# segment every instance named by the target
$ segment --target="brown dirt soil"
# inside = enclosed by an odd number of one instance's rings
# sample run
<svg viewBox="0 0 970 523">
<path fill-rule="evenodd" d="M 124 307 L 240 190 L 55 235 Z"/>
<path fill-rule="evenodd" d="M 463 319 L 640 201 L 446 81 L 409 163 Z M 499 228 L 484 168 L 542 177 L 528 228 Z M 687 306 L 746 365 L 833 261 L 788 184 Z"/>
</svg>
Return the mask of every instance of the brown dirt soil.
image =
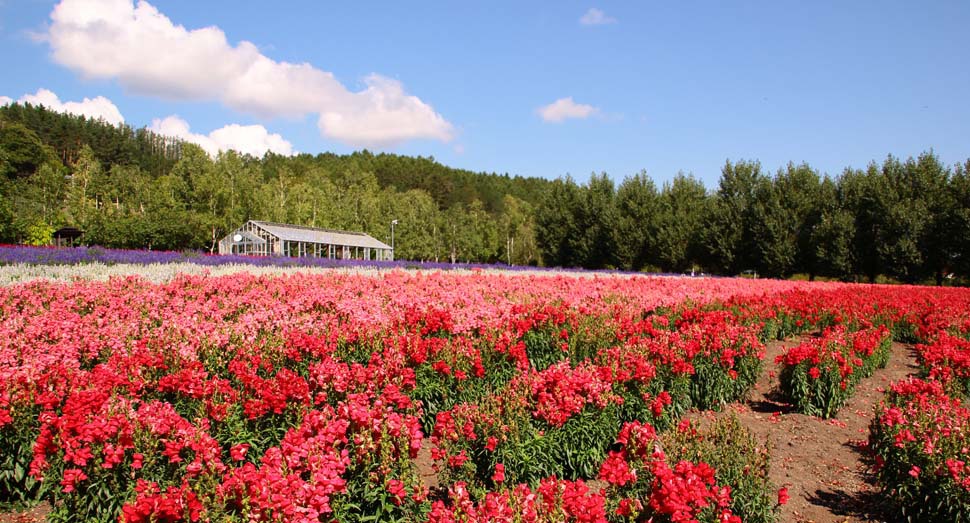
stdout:
<svg viewBox="0 0 970 523">
<path fill-rule="evenodd" d="M 6 512 L 0 511 L 0 523 L 40 523 L 45 521 L 50 512 L 50 507 L 46 502 L 43 502 L 33 507 L 23 510 Z"/>
<path fill-rule="evenodd" d="M 694 412 L 691 417 L 702 419 L 734 413 L 757 439 L 768 442 L 771 453 L 771 478 L 775 485 L 788 487 L 790 500 L 783 508 L 780 521 L 807 523 L 879 522 L 885 520 L 885 502 L 871 475 L 863 445 L 868 437 L 868 427 L 874 416 L 874 407 L 882 398 L 889 384 L 916 373 L 918 369 L 912 347 L 894 342 L 888 365 L 857 385 L 854 395 L 833 419 L 826 420 L 795 413 L 777 391 L 779 366 L 775 364 L 775 358 L 808 337 L 768 343 L 764 369 L 748 401 L 729 405 L 722 413 Z"/>
</svg>

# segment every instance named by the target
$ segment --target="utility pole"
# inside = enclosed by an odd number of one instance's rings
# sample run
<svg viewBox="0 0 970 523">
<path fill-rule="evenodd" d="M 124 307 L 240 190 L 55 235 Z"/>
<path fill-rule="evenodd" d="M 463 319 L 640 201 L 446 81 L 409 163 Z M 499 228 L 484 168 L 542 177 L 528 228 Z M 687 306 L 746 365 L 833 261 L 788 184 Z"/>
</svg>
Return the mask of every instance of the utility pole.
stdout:
<svg viewBox="0 0 970 523">
<path fill-rule="evenodd" d="M 398 219 L 394 219 L 390 222 L 391 228 L 391 260 L 393 261 L 395 259 L 395 255 L 394 248 L 395 250 L 394 232 L 394 228 L 398 223 Z"/>
</svg>

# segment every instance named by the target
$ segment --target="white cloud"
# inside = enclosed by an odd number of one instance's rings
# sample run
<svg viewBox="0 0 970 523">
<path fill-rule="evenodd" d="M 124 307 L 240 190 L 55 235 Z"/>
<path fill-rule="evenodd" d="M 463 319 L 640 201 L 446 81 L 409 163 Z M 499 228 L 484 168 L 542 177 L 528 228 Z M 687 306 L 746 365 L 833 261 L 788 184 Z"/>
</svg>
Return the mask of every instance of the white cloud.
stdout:
<svg viewBox="0 0 970 523">
<path fill-rule="evenodd" d="M 548 105 L 539 108 L 537 112 L 544 121 L 558 123 L 565 121 L 567 119 L 585 119 L 599 113 L 599 109 L 590 105 L 576 103 L 571 97 L 568 97 L 559 99 Z"/>
<path fill-rule="evenodd" d="M 13 102 L 13 100 L 9 97 L 4 96 L 0 96 L 0 106 L 4 106 L 9 104 Z"/>
<path fill-rule="evenodd" d="M 422 137 L 449 141 L 453 133 L 452 126 L 426 104 L 416 97 L 406 94 L 398 81 L 376 75 L 371 75 L 366 78 L 367 89 L 353 95 L 346 105 L 336 105 L 321 112 L 318 125 L 325 135 L 342 137 L 343 141 L 357 145 L 380 146 L 385 142 L 396 143 L 405 141 L 411 137 Z"/>
<path fill-rule="evenodd" d="M 604 11 L 596 8 L 590 8 L 579 20 L 580 24 L 589 26 L 596 25 L 604 25 L 617 23 L 617 19 L 606 15 Z"/>
<path fill-rule="evenodd" d="M 268 151 L 284 155 L 292 155 L 294 151 L 291 143 L 284 139 L 278 134 L 268 132 L 266 128 L 261 125 L 253 125 L 243 126 L 236 124 L 231 124 L 215 130 L 207 135 L 192 133 L 189 123 L 174 114 L 163 119 L 154 119 L 150 127 L 152 131 L 165 135 L 179 138 L 183 140 L 197 144 L 212 156 L 216 156 L 220 151 L 233 150 L 246 154 L 261 157 Z"/>
<path fill-rule="evenodd" d="M 114 79 L 133 92 L 171 99 L 217 100 L 229 107 L 260 116 L 301 118 L 309 114 L 317 114 L 320 131 L 324 136 L 355 146 L 387 146 L 413 139 L 452 140 L 454 127 L 425 102 L 405 92 L 400 82 L 374 74 L 365 79 L 367 88 L 359 92 L 350 91 L 330 73 L 306 63 L 277 62 L 263 55 L 255 45 L 246 41 L 231 46 L 222 30 L 215 26 L 189 30 L 173 22 L 149 3 L 140 0 L 136 5 L 130 0 L 63 0 L 52 10 L 48 38 L 54 60 L 87 78 Z"/>
<path fill-rule="evenodd" d="M 19 99 L 18 103 L 29 103 L 33 105 L 42 105 L 52 111 L 80 115 L 90 118 L 102 120 L 113 125 L 123 124 L 124 119 L 120 111 L 114 103 L 101 95 L 94 98 L 85 98 L 80 102 L 62 102 L 55 93 L 47 89 L 41 88 L 34 94 L 26 94 Z"/>
</svg>

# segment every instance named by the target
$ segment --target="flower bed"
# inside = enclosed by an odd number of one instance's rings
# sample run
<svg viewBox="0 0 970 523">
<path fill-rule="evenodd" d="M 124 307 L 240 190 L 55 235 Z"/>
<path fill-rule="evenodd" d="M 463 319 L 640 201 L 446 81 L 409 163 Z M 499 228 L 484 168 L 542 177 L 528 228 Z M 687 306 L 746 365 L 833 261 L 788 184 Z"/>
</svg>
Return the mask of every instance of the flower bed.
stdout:
<svg viewBox="0 0 970 523">
<path fill-rule="evenodd" d="M 823 330 L 820 336 L 790 349 L 775 361 L 783 365 L 780 377 L 780 389 L 800 413 L 828 418 L 833 417 L 852 395 L 859 380 L 872 375 L 875 369 L 884 367 L 888 360 L 891 343 L 890 331 L 883 326 L 851 332 L 843 324 Z"/>
<path fill-rule="evenodd" d="M 377 275 L 183 276 L 161 285 L 134 278 L 64 284 L 37 282 L 0 290 L 0 503 L 48 500 L 55 521 L 244 521 L 491 520 L 513 514 L 527 521 L 602 521 L 654 517 L 655 521 L 773 520 L 777 490 L 766 482 L 756 443 L 730 425 L 708 432 L 694 432 L 678 422 L 689 407 L 717 409 L 746 395 L 764 358 L 760 337 L 772 318 L 796 318 L 806 330 L 834 324 L 829 336 L 867 358 L 852 374 L 862 374 L 897 324 L 907 323 L 907 332 L 929 332 L 929 326 L 959 326 L 970 301 L 966 291 L 902 292 L 895 288 L 765 281 L 390 272 Z M 433 489 L 420 453 L 432 449 L 439 472 Z M 837 325 L 856 326 L 868 315 L 886 325 L 852 332 Z"/>
<path fill-rule="evenodd" d="M 875 457 L 878 480 L 899 510 L 902 518 L 912 521 L 970 521 L 970 449 L 970 410 L 957 399 L 949 396 L 941 382 L 912 379 L 893 384 L 885 399 L 877 409 L 877 417 L 870 428 L 869 447 Z"/>
<path fill-rule="evenodd" d="M 958 395 L 966 396 L 970 394 L 970 341 L 947 333 L 943 331 L 932 343 L 916 345 L 916 350 L 922 365 L 927 369 L 930 378 L 939 380 L 948 386 L 949 390 Z"/>
</svg>

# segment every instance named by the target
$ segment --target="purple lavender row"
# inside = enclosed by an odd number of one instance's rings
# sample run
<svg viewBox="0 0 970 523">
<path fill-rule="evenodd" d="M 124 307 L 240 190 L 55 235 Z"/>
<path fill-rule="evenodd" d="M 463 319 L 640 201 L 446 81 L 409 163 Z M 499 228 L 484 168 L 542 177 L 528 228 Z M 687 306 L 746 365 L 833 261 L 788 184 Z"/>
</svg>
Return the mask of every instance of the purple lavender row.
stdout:
<svg viewBox="0 0 970 523">
<path fill-rule="evenodd" d="M 190 263 L 205 266 L 216 266 L 238 264 L 267 267 L 295 267 L 350 268 L 359 267 L 417 269 L 425 270 L 484 269 L 522 271 L 560 271 L 623 274 L 638 274 L 621 271 L 591 271 L 575 268 L 554 268 L 527 266 L 509 266 L 504 264 L 428 262 L 401 260 L 389 261 L 367 260 L 345 260 L 309 257 L 256 256 L 211 254 L 200 251 L 158 251 L 115 249 L 92 246 L 68 247 L 0 245 L 0 265 L 22 264 L 39 265 L 77 265 L 89 263 L 101 263 L 106 265 L 125 264 L 144 265 L 155 264 Z"/>
</svg>

